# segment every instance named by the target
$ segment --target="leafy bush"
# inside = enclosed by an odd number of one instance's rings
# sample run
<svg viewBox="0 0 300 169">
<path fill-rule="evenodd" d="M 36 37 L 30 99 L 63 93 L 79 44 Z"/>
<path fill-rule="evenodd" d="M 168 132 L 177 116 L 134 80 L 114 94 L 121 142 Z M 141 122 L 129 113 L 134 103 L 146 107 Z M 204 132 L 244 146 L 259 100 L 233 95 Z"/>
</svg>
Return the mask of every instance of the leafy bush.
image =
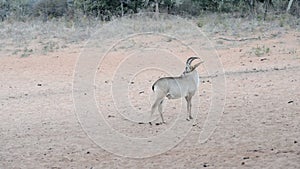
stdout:
<svg viewBox="0 0 300 169">
<path fill-rule="evenodd" d="M 56 17 L 60 17 L 64 15 L 67 11 L 67 1 L 65 0 L 43 0 L 36 2 L 33 7 L 33 12 L 34 16 L 42 16 L 44 20 L 49 18 Z"/>
<path fill-rule="evenodd" d="M 119 17 L 128 14 L 146 11 L 155 11 L 157 4 L 160 12 L 173 14 L 198 16 L 199 15 L 206 12 L 233 13 L 237 13 L 241 16 L 250 15 L 256 17 L 262 17 L 265 19 L 264 11 L 265 6 L 268 6 L 268 11 L 272 10 L 276 13 L 285 13 L 289 0 L 0 0 L 0 20 L 10 17 L 14 19 L 23 20 L 32 16 L 41 17 L 45 20 L 50 18 L 74 15 L 75 12 L 88 16 L 99 18 L 102 20 L 109 20 L 114 17 Z M 300 1 L 294 1 L 289 12 L 294 15 L 300 16 Z M 265 5 L 267 1 L 269 5 Z"/>
</svg>

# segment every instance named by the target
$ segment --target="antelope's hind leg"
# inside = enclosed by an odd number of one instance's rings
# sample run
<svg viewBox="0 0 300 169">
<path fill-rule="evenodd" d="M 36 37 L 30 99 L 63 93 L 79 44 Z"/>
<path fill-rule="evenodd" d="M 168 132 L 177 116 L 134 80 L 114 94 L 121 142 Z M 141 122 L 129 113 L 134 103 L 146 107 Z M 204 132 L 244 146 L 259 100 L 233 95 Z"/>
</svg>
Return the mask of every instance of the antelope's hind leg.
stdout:
<svg viewBox="0 0 300 169">
<path fill-rule="evenodd" d="M 152 125 L 151 121 L 152 123 L 152 119 L 153 113 L 157 110 L 155 109 L 159 109 L 160 112 L 161 107 L 160 109 L 161 105 L 161 102 L 163 102 L 163 97 L 161 98 L 162 97 L 158 97 L 153 104 L 151 108 L 151 111 L 149 119 L 149 124 Z"/>
<path fill-rule="evenodd" d="M 162 123 L 165 123 L 162 112 L 163 112 L 163 108 L 162 107 L 164 100 L 161 100 L 158 106 L 158 109 L 161 117 Z"/>
</svg>

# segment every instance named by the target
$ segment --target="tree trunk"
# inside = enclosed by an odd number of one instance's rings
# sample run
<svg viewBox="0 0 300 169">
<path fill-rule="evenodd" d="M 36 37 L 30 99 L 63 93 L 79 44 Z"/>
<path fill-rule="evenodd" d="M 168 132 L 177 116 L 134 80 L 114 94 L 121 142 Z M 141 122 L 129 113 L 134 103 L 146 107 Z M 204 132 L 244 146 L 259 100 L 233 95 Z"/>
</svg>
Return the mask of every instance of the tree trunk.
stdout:
<svg viewBox="0 0 300 169">
<path fill-rule="evenodd" d="M 290 9 L 292 5 L 293 1 L 294 0 L 290 0 L 288 4 L 288 6 L 286 10 L 287 13 Z"/>
<path fill-rule="evenodd" d="M 250 0 L 246 1 L 248 2 L 250 10 L 250 13 L 253 20 L 256 16 L 256 0 Z"/>
<path fill-rule="evenodd" d="M 121 0 L 121 16 L 123 17 L 124 14 L 123 1 Z"/>
<path fill-rule="evenodd" d="M 158 15 L 159 11 L 159 7 L 158 0 L 155 0 L 155 5 L 156 9 L 155 7 L 155 11 Z"/>
<path fill-rule="evenodd" d="M 265 7 L 264 16 L 263 20 L 265 21 L 267 15 L 268 9 L 269 6 L 271 2 L 270 1 L 272 0 L 266 0 L 264 1 Z"/>
</svg>

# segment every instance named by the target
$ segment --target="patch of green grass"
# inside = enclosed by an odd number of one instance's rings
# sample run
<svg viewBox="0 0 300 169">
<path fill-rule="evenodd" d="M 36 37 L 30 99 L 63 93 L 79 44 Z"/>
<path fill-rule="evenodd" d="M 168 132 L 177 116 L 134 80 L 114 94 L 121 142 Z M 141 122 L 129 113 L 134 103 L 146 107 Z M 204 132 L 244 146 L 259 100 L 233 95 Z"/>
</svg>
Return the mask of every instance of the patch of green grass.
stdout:
<svg viewBox="0 0 300 169">
<path fill-rule="evenodd" d="M 259 21 L 263 21 L 263 17 L 264 18 L 263 14 L 257 14 L 257 20 Z"/>
<path fill-rule="evenodd" d="M 21 53 L 21 57 L 26 57 L 30 56 L 33 52 L 33 49 L 29 49 L 26 47 L 25 47 L 22 54 Z"/>
<path fill-rule="evenodd" d="M 199 18 L 197 22 L 197 26 L 201 28 L 202 27 L 206 24 L 205 23 L 204 18 Z"/>
<path fill-rule="evenodd" d="M 252 48 L 253 53 L 257 56 L 260 57 L 266 54 L 270 53 L 270 48 L 265 46 L 266 45 L 260 46 L 256 45 L 258 46 L 254 48 Z"/>
<path fill-rule="evenodd" d="M 280 27 L 284 27 L 284 23 L 285 23 L 284 19 L 280 19 L 279 21 L 279 25 Z"/>
<path fill-rule="evenodd" d="M 280 27 L 291 26 L 289 25 L 293 23 L 291 21 L 295 20 L 293 19 L 295 18 L 293 18 L 288 14 L 281 14 L 279 18 L 279 25 Z"/>
<path fill-rule="evenodd" d="M 49 41 L 49 42 L 44 43 L 43 49 L 42 50 L 44 54 L 48 53 L 49 52 L 54 52 L 54 51 L 59 49 L 59 47 L 58 43 L 53 41 Z"/>
</svg>

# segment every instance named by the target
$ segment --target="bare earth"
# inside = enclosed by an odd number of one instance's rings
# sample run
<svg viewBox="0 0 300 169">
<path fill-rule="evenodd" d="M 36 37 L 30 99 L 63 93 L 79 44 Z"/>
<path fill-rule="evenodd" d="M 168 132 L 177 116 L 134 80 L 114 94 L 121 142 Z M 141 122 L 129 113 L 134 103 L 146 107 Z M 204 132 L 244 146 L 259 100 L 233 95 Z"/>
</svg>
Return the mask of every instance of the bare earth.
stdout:
<svg viewBox="0 0 300 169">
<path fill-rule="evenodd" d="M 280 30 L 272 32 L 266 32 L 266 36 L 259 39 L 253 39 L 238 41 L 232 41 L 235 37 L 224 39 L 222 34 L 211 34 L 210 38 L 215 45 L 226 73 L 226 102 L 222 118 L 216 130 L 206 143 L 198 145 L 196 143 L 209 106 L 210 84 L 209 79 L 203 77 L 204 71 L 199 69 L 201 81 L 198 95 L 202 101 L 202 105 L 193 105 L 203 109 L 203 113 L 199 112 L 197 123 L 179 145 L 163 154 L 143 159 L 134 159 L 117 156 L 102 149 L 91 141 L 81 127 L 74 112 L 72 93 L 73 73 L 79 55 L 85 44 L 72 45 L 62 50 L 52 52 L 45 55 L 34 55 L 27 57 L 10 56 L 2 49 L 0 59 L 0 168 L 49 168 L 53 169 L 64 168 L 194 168 L 288 168 L 300 169 L 300 33 L 293 30 Z M 172 124 L 174 111 L 178 110 L 174 101 L 168 101 L 164 115 L 168 123 L 164 126 L 129 123 L 115 115 L 104 112 L 110 122 L 114 125 L 116 130 L 130 135 L 146 133 L 154 134 L 162 131 Z M 151 84 L 158 77 L 152 77 L 150 82 L 147 76 L 138 76 L 135 82 L 136 85 L 144 86 L 150 90 L 142 93 L 131 85 L 131 90 L 137 92 L 136 97 L 149 97 Z M 104 95 L 99 100 L 106 100 L 105 104 L 112 104 Z M 113 58 L 106 63 L 108 67 L 115 62 Z M 98 86 L 105 85 L 111 82 L 99 81 Z M 184 60 L 189 56 L 181 55 Z M 137 101 L 133 105 L 140 106 Z M 147 110 L 149 106 L 140 108 Z M 256 37 L 255 32 L 251 37 Z"/>
</svg>

